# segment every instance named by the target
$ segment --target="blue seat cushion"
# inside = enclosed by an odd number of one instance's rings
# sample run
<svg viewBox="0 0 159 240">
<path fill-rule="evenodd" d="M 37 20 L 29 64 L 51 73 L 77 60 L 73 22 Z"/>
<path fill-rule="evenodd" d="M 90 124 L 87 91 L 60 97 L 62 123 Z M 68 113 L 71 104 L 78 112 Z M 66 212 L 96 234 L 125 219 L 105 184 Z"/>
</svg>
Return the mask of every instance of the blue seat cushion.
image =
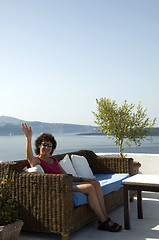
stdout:
<svg viewBox="0 0 159 240">
<path fill-rule="evenodd" d="M 122 180 L 123 180 L 129 177 L 129 174 L 95 174 L 96 180 L 98 180 L 100 183 L 102 191 L 104 196 L 114 191 L 115 191 L 119 190 L 122 186 Z M 73 196 L 74 204 L 75 207 L 81 205 L 83 205 L 88 203 L 87 199 L 87 195 L 82 193 L 77 192 L 73 192 Z M 74 185 L 78 184 L 74 182 L 73 185 Z"/>
</svg>

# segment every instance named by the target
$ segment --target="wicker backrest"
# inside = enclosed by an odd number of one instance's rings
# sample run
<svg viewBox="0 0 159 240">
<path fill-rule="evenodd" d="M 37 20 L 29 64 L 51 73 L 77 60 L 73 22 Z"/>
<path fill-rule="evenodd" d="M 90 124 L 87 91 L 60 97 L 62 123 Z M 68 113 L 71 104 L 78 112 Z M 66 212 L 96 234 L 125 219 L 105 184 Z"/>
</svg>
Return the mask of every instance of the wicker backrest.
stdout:
<svg viewBox="0 0 159 240">
<path fill-rule="evenodd" d="M 9 162 L 4 162 L 0 163 L 0 178 L 2 179 L 4 176 L 5 174 L 5 176 L 8 175 L 8 177 L 13 177 L 14 173 L 15 172 L 20 173 L 24 170 L 22 169 L 27 166 L 27 167 L 31 167 L 30 166 L 27 160 L 21 160 L 17 161 Z"/>
<path fill-rule="evenodd" d="M 62 160 L 65 156 L 67 154 L 70 156 L 74 154 L 75 155 L 77 155 L 84 156 L 87 160 L 91 169 L 92 169 L 93 173 L 130 173 L 128 174 L 133 175 L 132 172 L 132 165 L 133 159 L 123 158 L 103 157 L 97 156 L 93 151 L 87 150 L 79 150 L 81 151 L 70 152 L 61 154 L 57 154 L 53 156 L 59 161 Z M 0 163 L 1 172 L 17 172 L 21 173 L 22 172 L 24 167 L 30 167 L 30 166 L 27 160 L 21 160 L 17 161 L 3 163 Z"/>
<path fill-rule="evenodd" d="M 63 159 L 66 154 L 68 154 L 70 157 L 72 154 L 77 155 L 84 156 L 87 160 L 89 164 L 89 165 L 92 170 L 94 174 L 108 173 L 130 173 L 128 174 L 133 175 L 132 172 L 132 165 L 133 159 L 127 158 L 109 157 L 104 157 L 96 155 L 93 151 L 87 150 L 79 150 L 81 151 L 72 152 L 61 154 L 54 155 L 55 158 L 59 161 Z"/>
<path fill-rule="evenodd" d="M 30 166 L 27 160 L 17 160 L 19 161 L 5 162 L 0 163 L 1 172 L 5 170 L 5 172 L 12 171 L 20 172 L 23 171 L 24 166 L 25 167 L 30 167 Z M 66 154 L 69 154 L 70 157 L 72 154 L 84 156 L 89 162 L 91 168 L 91 161 L 94 161 L 96 158 L 96 156 L 94 152 L 87 150 L 79 150 L 81 151 L 72 152 L 61 154 L 54 155 L 55 158 L 59 161 L 63 159 Z"/>
</svg>

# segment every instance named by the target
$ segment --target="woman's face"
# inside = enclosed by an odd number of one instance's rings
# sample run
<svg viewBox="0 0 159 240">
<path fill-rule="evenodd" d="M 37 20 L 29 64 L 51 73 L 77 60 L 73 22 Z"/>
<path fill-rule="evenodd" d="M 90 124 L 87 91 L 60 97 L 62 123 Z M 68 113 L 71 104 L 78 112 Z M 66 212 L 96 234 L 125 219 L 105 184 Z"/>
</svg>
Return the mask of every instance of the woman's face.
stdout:
<svg viewBox="0 0 159 240">
<path fill-rule="evenodd" d="M 39 147 L 40 149 L 40 155 L 45 155 L 50 156 L 51 155 L 52 147 L 52 143 L 49 141 L 43 141 Z"/>
</svg>

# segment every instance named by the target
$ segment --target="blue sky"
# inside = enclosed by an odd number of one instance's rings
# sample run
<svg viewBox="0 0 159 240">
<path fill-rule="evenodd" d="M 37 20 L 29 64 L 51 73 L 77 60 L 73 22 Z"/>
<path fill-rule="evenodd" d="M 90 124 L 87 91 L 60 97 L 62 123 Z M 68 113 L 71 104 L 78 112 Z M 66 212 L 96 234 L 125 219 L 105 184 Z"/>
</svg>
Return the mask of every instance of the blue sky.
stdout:
<svg viewBox="0 0 159 240">
<path fill-rule="evenodd" d="M 97 110 L 96 100 L 105 97 L 116 101 L 120 105 L 126 100 L 130 103 L 135 103 L 136 105 L 141 101 L 143 107 L 147 107 L 147 113 L 151 120 L 156 116 L 158 120 L 155 126 L 159 126 L 159 15 L 159 0 L 153 0 L 57 0 L 4 0 L 0 2 L 0 78 L 1 83 L 0 92 L 0 115 L 12 116 L 29 121 L 36 121 L 66 123 L 83 124 L 94 124 L 95 119 L 92 112 Z"/>
</svg>

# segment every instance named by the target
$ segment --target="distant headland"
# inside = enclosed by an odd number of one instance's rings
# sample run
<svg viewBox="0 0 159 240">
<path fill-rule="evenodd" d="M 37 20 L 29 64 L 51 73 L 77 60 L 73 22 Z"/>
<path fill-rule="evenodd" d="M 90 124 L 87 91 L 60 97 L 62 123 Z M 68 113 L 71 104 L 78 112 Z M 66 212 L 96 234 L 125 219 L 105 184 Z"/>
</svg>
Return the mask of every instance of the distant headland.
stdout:
<svg viewBox="0 0 159 240">
<path fill-rule="evenodd" d="M 46 132 L 54 134 L 56 133 L 60 134 L 65 133 L 74 133 L 80 135 L 104 135 L 101 133 L 96 131 L 100 128 L 96 126 L 86 125 L 69 124 L 61 123 L 49 123 L 37 121 L 27 121 L 12 117 L 6 116 L 0 116 L 0 136 L 20 135 L 23 135 L 23 133 L 21 129 L 21 124 L 22 122 L 26 122 L 27 124 L 32 126 L 33 132 L 35 134 L 41 134 L 42 132 Z M 155 127 L 154 130 L 153 135 L 155 136 L 159 136 L 159 127 Z"/>
<path fill-rule="evenodd" d="M 43 132 L 54 133 L 52 134 L 59 133 L 90 133 L 97 132 L 95 131 L 99 128 L 94 126 L 88 125 L 79 125 L 75 124 L 55 123 L 50 123 L 35 121 L 27 121 L 12 117 L 4 116 L 0 116 L 0 136 L 19 135 L 23 135 L 23 133 L 21 129 L 21 124 L 22 122 L 26 122 L 29 126 L 31 125 L 34 134 L 40 134 Z"/>
</svg>

